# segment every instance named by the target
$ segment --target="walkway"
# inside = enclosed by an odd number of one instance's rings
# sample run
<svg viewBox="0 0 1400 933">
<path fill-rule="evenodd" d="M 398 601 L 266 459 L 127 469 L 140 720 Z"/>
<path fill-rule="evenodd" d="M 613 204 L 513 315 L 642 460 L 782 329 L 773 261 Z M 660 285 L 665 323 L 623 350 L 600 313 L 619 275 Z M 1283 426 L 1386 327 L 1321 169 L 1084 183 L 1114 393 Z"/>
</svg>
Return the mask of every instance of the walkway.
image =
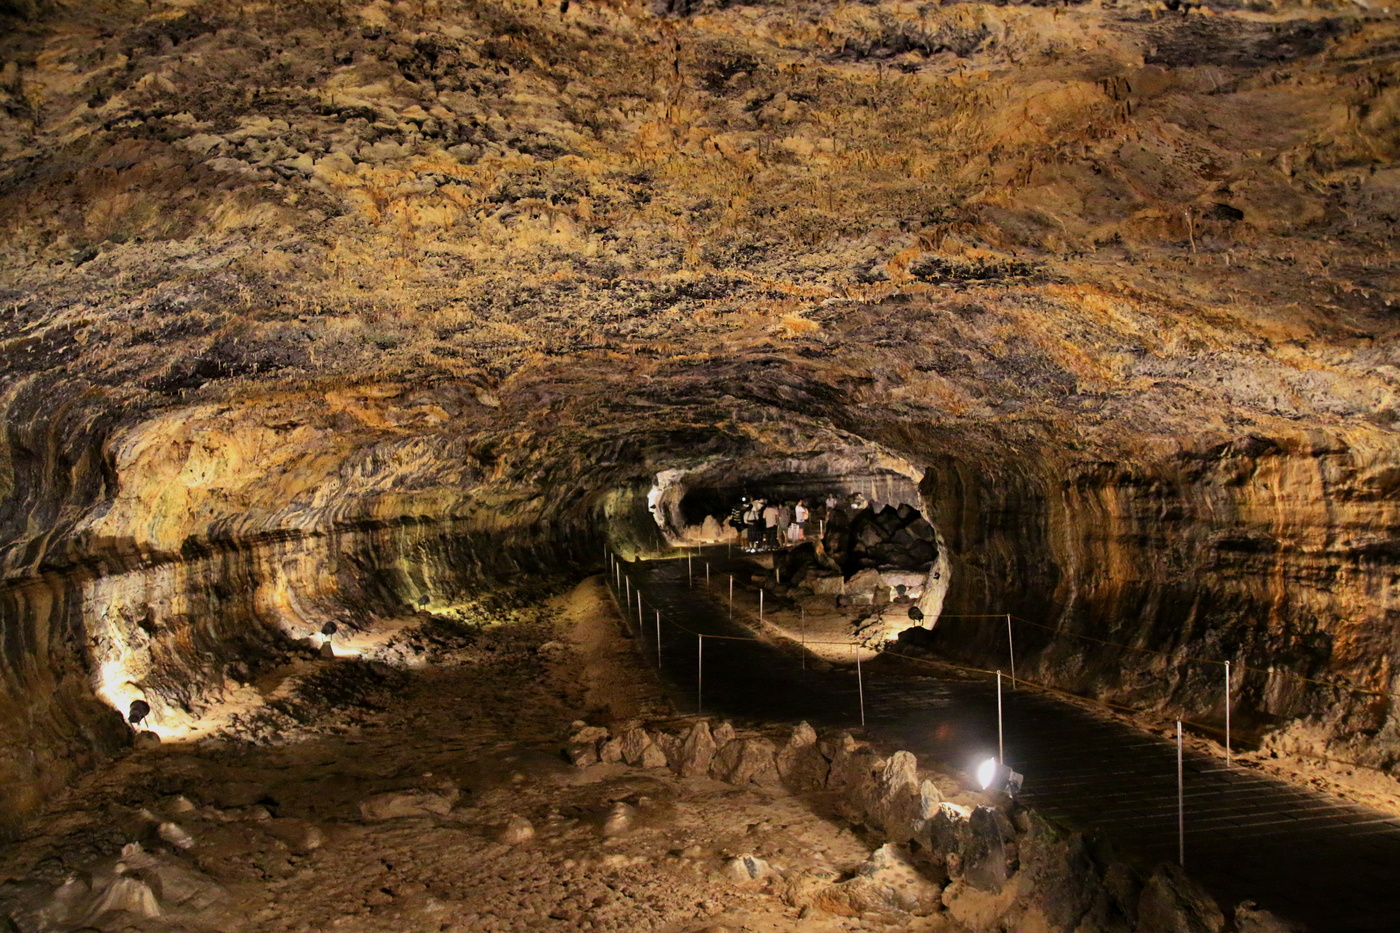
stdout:
<svg viewBox="0 0 1400 933">
<path fill-rule="evenodd" d="M 1217 758 L 1186 753 L 1186 867 L 1227 909 L 1247 898 L 1278 913 L 1306 922 L 1313 933 L 1371 933 L 1400 930 L 1400 819 L 1236 767 L 1228 770 Z M 1066 825 L 1112 841 L 1120 850 L 1156 861 L 1177 858 L 1176 747 L 1171 742 L 1032 690 L 1004 694 L 1006 762 L 1026 776 L 1022 801 Z M 644 606 L 646 651 L 655 652 L 655 612 L 661 611 L 661 655 L 668 685 L 680 709 L 694 709 L 699 698 L 705 713 L 768 721 L 807 720 L 820 727 L 849 728 L 860 725 L 859 685 L 853 671 L 804 670 L 797 658 L 753 637 L 751 630 L 729 619 L 727 607 L 706 588 L 688 585 L 684 559 L 624 566 L 632 581 L 632 621 L 636 621 L 636 588 L 640 585 Z M 971 765 L 996 751 L 996 699 L 992 683 L 902 674 L 894 681 L 888 672 L 863 679 L 868 735 L 931 760 Z M 703 663 L 703 697 L 696 697 L 697 674 Z M 699 638 L 682 630 L 705 634 L 702 659 Z"/>
</svg>

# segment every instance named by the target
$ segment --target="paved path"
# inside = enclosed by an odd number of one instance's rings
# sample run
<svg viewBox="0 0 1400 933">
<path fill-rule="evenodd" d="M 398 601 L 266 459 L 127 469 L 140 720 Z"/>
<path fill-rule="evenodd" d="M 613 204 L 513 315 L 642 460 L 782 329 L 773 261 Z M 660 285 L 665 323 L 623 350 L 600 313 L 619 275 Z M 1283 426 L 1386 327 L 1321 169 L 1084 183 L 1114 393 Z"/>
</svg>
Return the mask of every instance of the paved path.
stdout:
<svg viewBox="0 0 1400 933">
<path fill-rule="evenodd" d="M 1400 819 L 1239 768 L 1227 769 L 1216 758 L 1186 753 L 1186 868 L 1228 908 L 1247 898 L 1281 914 L 1306 922 L 1313 933 L 1391 933 L 1400 929 Z M 1177 858 L 1176 744 L 1034 691 L 1004 694 L 1006 761 L 1027 777 L 1021 799 L 1036 810 L 1074 828 L 1111 840 L 1121 850 L 1157 861 Z M 701 586 L 689 587 L 685 560 L 645 562 L 625 569 L 644 598 L 644 648 L 655 657 L 655 610 L 662 612 L 661 647 L 665 676 L 679 709 L 696 708 L 696 677 L 702 666 L 698 638 L 677 629 L 744 640 L 705 639 L 703 652 L 703 712 L 770 722 L 805 719 L 820 727 L 849 728 L 859 725 L 858 683 L 853 671 L 804 671 L 796 658 L 752 637 L 750 629 L 730 620 L 723 600 Z M 995 687 L 988 682 L 883 672 L 864 678 L 868 734 L 931 760 L 971 765 L 997 750 Z M 636 590 L 632 594 L 632 620 L 636 620 Z"/>
</svg>

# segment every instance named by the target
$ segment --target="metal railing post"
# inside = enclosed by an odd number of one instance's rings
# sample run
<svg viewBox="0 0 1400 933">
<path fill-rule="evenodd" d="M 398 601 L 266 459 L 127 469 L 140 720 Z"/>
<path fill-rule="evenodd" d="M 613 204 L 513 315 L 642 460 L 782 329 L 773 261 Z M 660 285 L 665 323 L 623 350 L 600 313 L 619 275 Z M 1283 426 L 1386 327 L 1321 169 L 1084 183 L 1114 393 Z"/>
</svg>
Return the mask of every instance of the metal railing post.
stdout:
<svg viewBox="0 0 1400 933">
<path fill-rule="evenodd" d="M 1227 768 L 1232 767 L 1231 754 L 1231 665 L 1230 661 L 1224 661 L 1225 675 L 1225 755 Z"/>
<path fill-rule="evenodd" d="M 861 725 L 863 729 L 866 723 L 863 688 L 863 677 L 860 656 L 860 649 L 858 644 L 854 645 L 856 658 L 858 681 L 858 689 Z"/>
<path fill-rule="evenodd" d="M 698 656 L 697 679 L 697 712 L 703 713 L 703 635 L 698 635 Z"/>
<path fill-rule="evenodd" d="M 998 747 L 999 748 L 998 763 L 1005 765 L 1004 748 L 1003 711 L 1002 686 L 1002 673 L 999 669 L 996 673 L 997 703 Z"/>
<path fill-rule="evenodd" d="M 1015 688 L 1016 678 L 1015 667 L 1014 644 L 1012 633 L 1012 617 L 1010 613 L 1006 613 L 1006 617 L 1008 637 L 1008 645 L 1010 661 L 1010 669 L 1013 690 Z"/>
<path fill-rule="evenodd" d="M 1177 766 L 1178 788 L 1178 855 L 1179 865 L 1184 867 L 1184 784 L 1182 722 L 1177 720 Z"/>
</svg>

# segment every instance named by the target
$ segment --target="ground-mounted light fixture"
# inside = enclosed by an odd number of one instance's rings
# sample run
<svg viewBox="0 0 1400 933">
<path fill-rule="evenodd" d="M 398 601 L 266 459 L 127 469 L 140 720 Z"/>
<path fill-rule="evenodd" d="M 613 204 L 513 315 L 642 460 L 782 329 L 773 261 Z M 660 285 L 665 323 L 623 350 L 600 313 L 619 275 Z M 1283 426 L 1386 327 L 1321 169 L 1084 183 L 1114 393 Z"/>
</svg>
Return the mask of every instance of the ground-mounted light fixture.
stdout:
<svg viewBox="0 0 1400 933">
<path fill-rule="evenodd" d="M 1017 796 L 1022 788 L 1024 776 L 1003 764 L 996 757 L 988 757 L 979 764 L 975 773 L 978 783 L 984 791 L 991 793 L 1003 793 L 1012 798 Z"/>
</svg>

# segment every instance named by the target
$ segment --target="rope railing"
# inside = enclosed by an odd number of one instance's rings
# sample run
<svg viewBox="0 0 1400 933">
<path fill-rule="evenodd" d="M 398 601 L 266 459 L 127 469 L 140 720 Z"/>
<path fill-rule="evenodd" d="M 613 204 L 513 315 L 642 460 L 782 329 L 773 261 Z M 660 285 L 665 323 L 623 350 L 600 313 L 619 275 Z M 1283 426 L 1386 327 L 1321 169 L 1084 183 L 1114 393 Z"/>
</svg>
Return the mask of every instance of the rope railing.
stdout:
<svg viewBox="0 0 1400 933">
<path fill-rule="evenodd" d="M 954 614 L 944 613 L 939 615 L 939 619 L 1005 619 L 1009 617 L 1016 622 L 1051 632 L 1059 637 L 1073 638 L 1141 653 L 1150 654 L 1176 661 L 1189 661 L 1220 666 L 1229 666 L 1233 671 L 1260 674 L 1266 676 L 1287 676 L 1313 685 L 1372 696 L 1400 699 L 1400 693 L 1365 687 L 1347 682 L 1320 680 L 1283 667 L 1259 668 L 1237 662 L 1155 649 L 1108 640 L 1031 620 L 1009 613 L 982 613 Z"/>
<path fill-rule="evenodd" d="M 1070 637 L 1094 643 L 1170 659 L 1177 662 L 1188 661 L 1224 667 L 1228 678 L 1230 672 L 1259 674 L 1267 677 L 1286 676 L 1317 686 L 1372 696 L 1400 699 L 1400 694 L 1351 684 L 1319 680 L 1285 668 L 1264 669 L 1234 662 L 1125 644 L 1036 622 L 1011 613 L 965 613 L 961 614 L 940 614 L 939 619 L 992 619 L 1013 621 L 1050 632 L 1059 637 Z M 1078 702 L 1095 704 L 1114 711 L 1134 716 L 1153 715 L 1151 710 L 1075 693 L 1015 673 L 1013 647 L 1011 684 L 1026 686 Z M 936 661 L 907 654 L 888 648 L 866 650 L 926 667 L 956 670 L 989 677 L 1006 676 L 1003 672 L 971 666 L 941 659 Z M 1229 686 L 1227 682 L 1226 726 L 1187 719 L 1179 721 L 1198 732 L 1221 738 L 1227 766 L 1232 764 L 1232 736 L 1229 724 Z M 863 679 L 860 670 L 860 641 L 835 641 L 808 638 L 804 632 L 800 638 L 804 655 L 807 645 L 852 649 L 855 656 L 861 695 L 861 721 L 864 726 Z M 701 640 L 701 658 L 704 639 L 762 644 L 751 637 L 697 632 L 667 617 L 666 623 L 676 630 Z M 1394 777 L 1388 769 L 1365 763 L 1298 750 L 1290 753 L 1317 761 L 1360 768 Z M 690 586 L 696 585 L 693 565 L 687 553 L 687 579 Z M 660 666 L 660 608 L 652 606 L 657 615 L 656 636 Z M 706 561 L 704 580 L 707 588 L 712 586 L 710 568 Z M 622 579 L 615 557 L 610 554 L 617 579 Z M 630 626 L 631 608 L 620 605 Z M 731 620 L 733 616 L 733 580 L 730 576 Z M 768 625 L 760 607 L 759 622 Z"/>
<path fill-rule="evenodd" d="M 1227 766 L 1232 763 L 1232 737 L 1230 725 L 1230 702 L 1232 674 L 1251 673 L 1271 677 L 1282 676 L 1329 689 L 1344 690 L 1365 695 L 1400 699 L 1400 694 L 1349 684 L 1319 680 L 1285 668 L 1262 669 L 1236 662 L 1160 650 L 1116 642 L 1040 623 L 1010 613 L 944 614 L 939 619 L 951 618 L 1011 620 L 1051 632 L 1057 636 L 1076 638 L 1098 644 L 1158 656 L 1178 662 L 1187 661 L 1223 667 L 1225 675 L 1225 727 L 1186 719 L 1179 720 L 1199 731 L 1222 737 Z M 1107 708 L 1136 715 L 1151 715 L 1150 710 L 1118 704 L 1102 698 L 1085 696 L 1022 677 L 1016 681 L 1085 702 L 1095 703 Z M 1365 769 L 1394 777 L 1390 770 L 1376 765 L 1294 749 L 1293 753 L 1313 760 Z"/>
<path fill-rule="evenodd" d="M 730 642 L 737 642 L 760 646 L 761 642 L 752 637 L 697 632 L 672 619 L 667 619 L 667 623 L 672 629 L 697 638 L 697 709 L 703 713 L 704 643 L 706 639 Z M 630 629 L 632 623 L 632 590 L 630 577 L 622 573 L 620 564 L 611 552 L 606 552 L 607 560 L 612 566 L 613 573 L 609 575 L 610 583 L 608 590 Z M 853 641 L 831 642 L 818 641 L 809 643 L 851 648 L 855 656 L 861 727 L 866 726 L 863 679 L 859 642 Z M 649 607 L 654 611 L 658 670 L 664 666 L 661 645 L 661 630 L 662 616 L 660 608 L 653 604 Z M 635 597 L 638 624 L 637 635 L 645 640 L 645 622 L 644 615 L 647 605 L 638 586 Z M 693 568 L 687 560 L 687 576 L 690 587 L 695 585 Z M 625 599 L 619 601 L 620 589 L 626 593 Z M 708 564 L 706 568 L 706 582 L 710 578 Z"/>
</svg>

